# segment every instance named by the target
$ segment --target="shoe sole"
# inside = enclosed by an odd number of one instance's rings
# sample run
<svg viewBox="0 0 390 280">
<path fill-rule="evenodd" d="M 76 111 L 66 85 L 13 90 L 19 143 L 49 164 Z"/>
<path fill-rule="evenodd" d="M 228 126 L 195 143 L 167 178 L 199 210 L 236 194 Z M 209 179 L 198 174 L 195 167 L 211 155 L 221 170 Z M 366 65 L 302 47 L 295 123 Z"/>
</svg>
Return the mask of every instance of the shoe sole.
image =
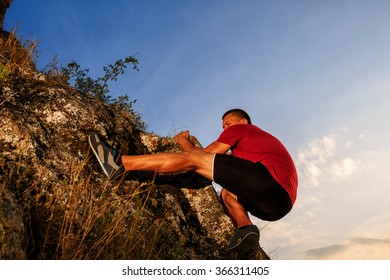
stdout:
<svg viewBox="0 0 390 280">
<path fill-rule="evenodd" d="M 101 146 L 103 150 L 103 154 L 105 149 L 104 145 L 98 136 L 98 135 L 94 134 L 89 135 L 88 139 L 89 141 L 90 146 L 98 161 L 104 173 L 107 177 L 110 177 L 110 173 L 106 169 L 105 165 L 101 158 L 97 149 L 99 149 L 99 146 Z M 95 139 L 92 138 L 95 137 Z"/>
</svg>

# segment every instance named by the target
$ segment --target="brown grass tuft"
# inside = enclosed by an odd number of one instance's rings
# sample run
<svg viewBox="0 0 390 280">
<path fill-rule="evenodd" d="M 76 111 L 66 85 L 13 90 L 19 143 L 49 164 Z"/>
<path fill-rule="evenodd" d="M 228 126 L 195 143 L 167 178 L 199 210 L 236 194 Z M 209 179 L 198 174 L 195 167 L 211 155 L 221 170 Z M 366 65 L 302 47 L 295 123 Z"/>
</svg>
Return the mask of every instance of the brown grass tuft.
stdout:
<svg viewBox="0 0 390 280">
<path fill-rule="evenodd" d="M 38 246 L 37 258 L 42 259 L 146 259 L 164 258 L 164 251 L 159 250 L 156 244 L 162 236 L 161 231 L 165 226 L 164 218 L 152 220 L 148 219 L 146 204 L 153 185 L 134 182 L 130 185 L 123 186 L 123 179 L 114 183 L 108 180 L 100 183 L 93 181 L 91 175 L 84 176 L 86 161 L 80 165 L 71 165 L 69 178 L 64 180 L 62 184 L 51 189 L 46 189 L 40 184 L 35 184 L 24 192 L 24 195 L 30 197 L 33 192 L 35 196 L 34 204 L 30 206 L 33 214 L 39 208 L 40 218 L 47 217 L 44 225 L 39 228 L 35 227 L 35 230 L 41 231 L 42 240 Z M 31 218 L 33 224 L 36 218 Z"/>
<path fill-rule="evenodd" d="M 15 30 L 10 33 L 2 33 L 2 36 L 0 36 L 0 82 L 4 81 L 11 76 L 17 74 L 24 73 L 35 70 L 35 63 L 38 56 L 38 40 L 27 40 L 22 43 L 20 43 L 22 40 L 16 37 L 16 32 Z"/>
</svg>

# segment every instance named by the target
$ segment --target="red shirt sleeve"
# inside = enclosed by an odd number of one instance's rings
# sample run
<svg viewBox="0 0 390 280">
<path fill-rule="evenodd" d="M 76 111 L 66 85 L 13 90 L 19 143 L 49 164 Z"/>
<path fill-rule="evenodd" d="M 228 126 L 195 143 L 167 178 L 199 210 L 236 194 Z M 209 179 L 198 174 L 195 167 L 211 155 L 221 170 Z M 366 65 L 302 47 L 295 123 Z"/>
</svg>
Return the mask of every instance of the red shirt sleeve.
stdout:
<svg viewBox="0 0 390 280">
<path fill-rule="evenodd" d="M 243 131 L 242 130 L 242 126 L 238 125 L 234 125 L 226 129 L 221 133 L 219 137 L 216 141 L 222 143 L 226 144 L 232 147 L 233 148 L 235 147 L 238 141 L 242 135 Z"/>
</svg>

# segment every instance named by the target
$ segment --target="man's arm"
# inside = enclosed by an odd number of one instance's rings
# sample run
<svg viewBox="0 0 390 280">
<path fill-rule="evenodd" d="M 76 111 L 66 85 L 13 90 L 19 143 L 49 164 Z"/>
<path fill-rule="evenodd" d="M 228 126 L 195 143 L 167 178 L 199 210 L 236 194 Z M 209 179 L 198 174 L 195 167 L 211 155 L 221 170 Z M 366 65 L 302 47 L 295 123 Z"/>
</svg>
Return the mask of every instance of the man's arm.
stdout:
<svg viewBox="0 0 390 280">
<path fill-rule="evenodd" d="M 215 153 L 224 154 L 230 149 L 230 145 L 224 143 L 218 142 L 217 143 L 216 141 L 212 143 L 202 150 L 206 151 L 204 152 Z"/>
<path fill-rule="evenodd" d="M 193 145 L 189 140 L 189 138 L 190 134 L 188 130 L 187 131 L 181 132 L 174 137 L 177 143 L 181 145 L 183 149 L 183 151 L 189 151 L 199 149 L 199 150 L 202 148 L 199 148 Z M 201 149 L 204 151 L 210 153 L 219 153 L 223 154 L 227 152 L 230 148 L 230 146 L 226 144 L 218 142 L 213 142 L 205 148 Z"/>
</svg>

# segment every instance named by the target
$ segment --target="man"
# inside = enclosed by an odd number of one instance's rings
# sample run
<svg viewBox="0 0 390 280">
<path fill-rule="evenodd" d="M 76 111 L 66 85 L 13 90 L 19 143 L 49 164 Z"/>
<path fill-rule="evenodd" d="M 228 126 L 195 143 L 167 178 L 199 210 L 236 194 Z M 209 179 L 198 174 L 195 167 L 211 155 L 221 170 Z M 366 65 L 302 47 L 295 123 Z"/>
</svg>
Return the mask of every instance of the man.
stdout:
<svg viewBox="0 0 390 280">
<path fill-rule="evenodd" d="M 115 176 L 126 171 L 137 171 L 146 170 L 167 173 L 192 170 L 222 186 L 221 197 L 227 213 L 235 222 L 237 229 L 230 244 L 224 249 L 228 251 L 233 250 L 243 253 L 258 245 L 260 235 L 259 230 L 251 221 L 248 215 L 248 211 L 253 215 L 263 220 L 274 221 L 282 218 L 290 211 L 296 199 L 298 179 L 293 161 L 287 150 L 279 140 L 270 134 L 253 125 L 249 116 L 246 112 L 240 109 L 232 109 L 225 113 L 222 118 L 223 131 L 217 140 L 205 148 L 197 148 L 189 141 L 190 131 L 181 132 L 174 137 L 177 143 L 181 145 L 183 152 L 179 153 L 165 153 L 149 155 L 121 156 L 121 163 L 116 164 L 114 151 L 106 147 L 94 133 L 90 137 L 91 146 L 107 176 Z M 231 149 L 231 155 L 225 154 Z"/>
</svg>

